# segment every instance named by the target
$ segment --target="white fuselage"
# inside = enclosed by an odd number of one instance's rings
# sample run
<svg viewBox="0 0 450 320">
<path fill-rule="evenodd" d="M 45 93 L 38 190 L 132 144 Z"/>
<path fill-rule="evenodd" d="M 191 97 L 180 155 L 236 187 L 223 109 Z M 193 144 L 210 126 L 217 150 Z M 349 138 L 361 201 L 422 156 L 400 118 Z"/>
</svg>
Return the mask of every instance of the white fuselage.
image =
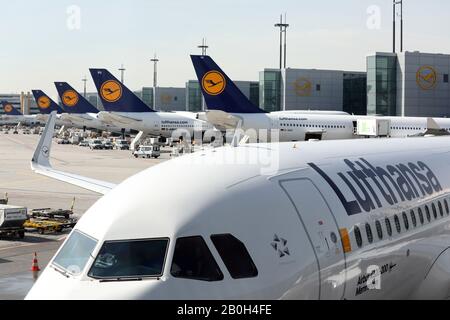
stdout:
<svg viewBox="0 0 450 320">
<path fill-rule="evenodd" d="M 125 181 L 96 203 L 81 219 L 66 244 L 83 234 L 76 247 L 62 248 L 43 273 L 29 294 L 27 299 L 253 299 L 448 299 L 450 272 L 450 209 L 450 137 L 428 138 L 350 140 L 272 144 L 252 144 L 236 148 L 226 147 L 178 158 L 151 168 Z M 227 242 L 234 237 L 247 251 L 254 268 L 245 267 L 234 269 L 238 276 L 233 276 L 212 238 L 228 234 Z M 133 258 L 108 249 L 115 242 L 145 240 L 166 241 L 166 249 L 159 247 L 149 249 L 147 260 L 142 260 L 142 254 Z M 197 239 L 192 256 L 175 247 L 193 237 Z M 135 276 L 135 272 L 156 272 L 158 276 Z M 250 261 L 244 256 L 235 256 L 234 261 Z M 92 277 L 91 270 L 104 277 Z M 204 275 L 201 279 L 194 276 L 197 272 Z M 168 177 L 177 177 L 178 184 Z M 167 194 L 172 194 L 171 200 L 167 202 Z M 70 267 L 63 268 L 54 261 Z M 193 256 L 206 251 L 210 253 Z"/>
<path fill-rule="evenodd" d="M 186 132 L 190 137 L 194 137 L 194 132 L 203 132 L 214 129 L 213 126 L 206 122 L 195 118 L 195 114 L 191 114 L 188 116 L 184 113 L 155 112 L 143 113 L 131 113 L 109 112 L 99 112 L 98 117 L 103 123 L 130 130 L 142 131 L 147 134 L 155 136 L 159 136 L 167 138 L 177 138 L 186 136 Z"/>
<path fill-rule="evenodd" d="M 276 112 L 265 114 L 231 114 L 231 116 L 242 121 L 242 129 L 248 132 L 248 135 L 256 139 L 253 133 L 254 130 L 259 134 L 259 130 L 279 131 L 279 142 L 300 141 L 308 140 L 307 137 L 314 139 L 314 136 L 320 136 L 319 140 L 331 140 L 350 139 L 355 138 L 355 125 L 358 120 L 369 119 L 384 119 L 390 121 L 390 131 L 389 138 L 406 137 L 427 132 L 427 118 L 397 117 L 385 117 L 357 116 L 341 114 L 329 115 L 331 114 L 322 114 L 294 112 Z M 450 119 L 442 118 L 433 118 L 440 127 L 450 132 Z M 221 126 L 220 119 L 219 122 L 211 121 L 214 125 Z M 258 141 L 273 141 L 267 140 L 263 137 L 259 137 Z M 236 120 L 230 124 L 232 125 L 229 129 L 236 125 Z"/>
</svg>

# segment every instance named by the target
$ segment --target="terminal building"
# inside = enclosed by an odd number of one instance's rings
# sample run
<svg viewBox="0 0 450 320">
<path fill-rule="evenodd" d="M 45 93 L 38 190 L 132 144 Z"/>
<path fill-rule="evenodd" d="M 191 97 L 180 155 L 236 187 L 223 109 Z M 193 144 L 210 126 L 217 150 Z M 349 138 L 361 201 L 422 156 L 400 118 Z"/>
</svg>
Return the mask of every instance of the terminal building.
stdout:
<svg viewBox="0 0 450 320">
<path fill-rule="evenodd" d="M 368 114 L 374 115 L 420 117 L 450 117 L 450 88 L 449 84 L 450 64 L 450 55 L 415 52 L 391 53 L 376 53 L 367 57 L 367 76 Z"/>
<path fill-rule="evenodd" d="M 343 111 L 353 114 L 364 115 L 367 113 L 367 95 L 366 91 L 367 83 L 367 77 L 365 72 L 307 69 L 289 69 L 266 69 L 260 73 L 260 94 L 261 108 L 269 112 L 277 111 L 302 110 Z"/>
</svg>

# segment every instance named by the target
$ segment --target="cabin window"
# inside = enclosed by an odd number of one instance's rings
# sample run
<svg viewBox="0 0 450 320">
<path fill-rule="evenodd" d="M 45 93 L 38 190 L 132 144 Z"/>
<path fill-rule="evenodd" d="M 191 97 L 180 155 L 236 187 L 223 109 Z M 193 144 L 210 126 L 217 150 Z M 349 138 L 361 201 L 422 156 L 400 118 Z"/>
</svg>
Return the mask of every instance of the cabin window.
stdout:
<svg viewBox="0 0 450 320">
<path fill-rule="evenodd" d="M 446 214 L 448 215 L 450 214 L 450 210 L 449 205 L 447 199 L 444 199 L 444 203 Z"/>
<path fill-rule="evenodd" d="M 376 226 L 378 237 L 381 241 L 383 238 L 383 233 L 382 226 L 380 222 L 381 221 L 376 221 Z"/>
<path fill-rule="evenodd" d="M 258 271 L 251 257 L 244 244 L 240 240 L 229 234 L 225 234 L 223 235 L 214 235 L 210 237 L 212 241 L 223 261 L 233 279 L 253 278 L 258 276 Z M 287 250 L 284 254 L 290 254 Z"/>
<path fill-rule="evenodd" d="M 356 242 L 359 248 L 361 248 L 363 244 L 362 235 L 360 230 L 359 227 L 355 226 L 355 230 L 354 230 Z"/>
<path fill-rule="evenodd" d="M 392 231 L 392 227 L 390 219 L 386 218 L 385 221 L 387 232 L 389 236 L 390 237 L 391 237 L 393 233 Z"/>
<path fill-rule="evenodd" d="M 222 281 L 224 277 L 212 254 L 203 238 L 199 236 L 196 237 L 178 238 L 175 248 L 175 252 L 171 268 L 171 275 L 176 278 L 180 278 L 193 280 L 213 282 L 214 281 Z"/>
<path fill-rule="evenodd" d="M 434 219 L 437 219 L 438 218 L 437 211 L 435 203 L 432 203 L 432 210 Z"/>
<path fill-rule="evenodd" d="M 75 230 L 56 257 L 53 262 L 55 266 L 60 268 L 72 275 L 76 276 L 81 274 L 93 252 L 97 244 L 97 241 L 78 231 Z"/>
<path fill-rule="evenodd" d="M 438 205 L 440 216 L 443 218 L 444 217 L 444 213 L 443 208 L 441 201 L 438 201 Z"/>
<path fill-rule="evenodd" d="M 403 211 L 402 215 L 404 223 L 404 225 L 407 232 L 409 229 L 409 222 L 407 214 L 404 212 Z"/>
<path fill-rule="evenodd" d="M 419 219 L 421 224 L 423 225 L 424 223 L 424 219 L 423 212 L 421 208 L 418 208 Z"/>
<path fill-rule="evenodd" d="M 367 238 L 369 243 L 372 244 L 374 240 L 372 230 L 370 224 L 367 223 L 365 227 L 366 227 Z"/>
<path fill-rule="evenodd" d="M 120 279 L 135 278 L 158 277 L 162 277 L 168 247 L 169 239 L 153 239 L 151 240 L 141 240 L 115 241 L 105 242 L 96 259 L 89 273 L 89 276 L 96 279 Z"/>
<path fill-rule="evenodd" d="M 417 226 L 417 220 L 414 210 L 411 210 L 410 214 L 412 222 L 413 227 L 416 228 Z"/>
<path fill-rule="evenodd" d="M 431 221 L 431 217 L 430 210 L 427 204 L 425 207 L 426 216 L 429 224 Z"/>
<path fill-rule="evenodd" d="M 396 229 L 399 234 L 401 233 L 401 226 L 399 217 L 396 215 L 395 214 L 394 218 Z"/>
</svg>

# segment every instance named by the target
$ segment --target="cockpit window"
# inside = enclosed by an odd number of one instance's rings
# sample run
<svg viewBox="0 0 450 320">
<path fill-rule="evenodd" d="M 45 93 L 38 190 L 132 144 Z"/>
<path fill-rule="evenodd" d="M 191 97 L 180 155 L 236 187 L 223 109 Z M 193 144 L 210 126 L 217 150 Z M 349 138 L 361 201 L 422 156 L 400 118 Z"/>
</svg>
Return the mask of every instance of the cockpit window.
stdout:
<svg viewBox="0 0 450 320">
<path fill-rule="evenodd" d="M 97 241 L 78 231 L 74 231 L 54 260 L 52 264 L 59 268 L 72 275 L 77 276 L 81 274 L 93 252 L 97 244 Z"/>
<path fill-rule="evenodd" d="M 247 249 L 243 243 L 232 235 L 230 234 L 224 234 L 222 235 L 212 235 L 211 239 L 231 275 L 233 279 L 240 279 L 258 277 L 258 271 Z"/>
<path fill-rule="evenodd" d="M 89 273 L 89 276 L 96 279 L 116 279 L 139 278 L 162 277 L 169 239 L 153 239 L 151 240 L 139 240 L 117 241 L 105 242 L 98 255 Z"/>
<path fill-rule="evenodd" d="M 178 239 L 175 248 L 174 256 L 171 269 L 171 273 L 175 278 L 179 278 L 211 282 L 216 281 L 220 281 L 224 279 L 224 277 L 219 267 L 203 238 L 199 236 L 195 237 L 182 238 Z"/>
</svg>

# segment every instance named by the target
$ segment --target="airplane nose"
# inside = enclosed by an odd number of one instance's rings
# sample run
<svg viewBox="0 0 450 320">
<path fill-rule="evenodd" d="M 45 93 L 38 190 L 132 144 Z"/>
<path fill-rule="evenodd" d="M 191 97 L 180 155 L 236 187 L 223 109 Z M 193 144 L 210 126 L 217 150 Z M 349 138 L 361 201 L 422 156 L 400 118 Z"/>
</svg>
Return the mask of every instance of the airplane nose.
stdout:
<svg viewBox="0 0 450 320">
<path fill-rule="evenodd" d="M 60 274 L 54 270 L 50 269 L 45 271 L 25 298 L 27 300 L 142 300 L 159 299 L 163 296 L 162 291 L 164 291 L 164 281 L 157 280 L 101 282 L 94 280 L 89 280 L 82 281 L 79 279 L 67 278 Z"/>
</svg>

